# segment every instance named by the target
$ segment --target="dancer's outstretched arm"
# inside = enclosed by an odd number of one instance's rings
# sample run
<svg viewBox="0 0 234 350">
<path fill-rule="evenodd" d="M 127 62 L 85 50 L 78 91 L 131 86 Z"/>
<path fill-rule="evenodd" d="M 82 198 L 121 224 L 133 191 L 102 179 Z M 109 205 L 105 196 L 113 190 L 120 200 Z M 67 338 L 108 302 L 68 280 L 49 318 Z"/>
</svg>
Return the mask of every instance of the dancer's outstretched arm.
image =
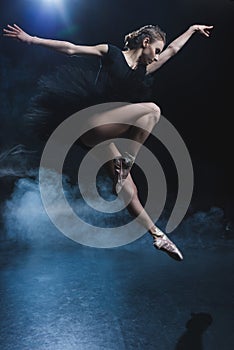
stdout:
<svg viewBox="0 0 234 350">
<path fill-rule="evenodd" d="M 3 36 L 4 36 L 20 40 L 22 42 L 30 44 L 41 45 L 62 53 L 69 55 L 81 54 L 102 56 L 103 54 L 107 53 L 108 47 L 106 44 L 95 45 L 95 46 L 76 45 L 70 42 L 57 40 L 40 38 L 35 36 L 30 35 L 21 29 L 18 25 L 14 24 L 13 26 L 7 24 L 7 29 L 5 28 L 3 29 L 4 33 Z"/>
<path fill-rule="evenodd" d="M 188 30 L 171 42 L 167 47 L 160 55 L 158 61 L 156 61 L 147 66 L 147 74 L 148 74 L 152 73 L 158 69 L 165 63 L 181 49 L 191 37 L 194 33 L 199 33 L 207 37 L 211 36 L 210 35 L 210 31 L 212 30 L 213 26 L 201 25 L 193 25 L 188 28 Z"/>
</svg>

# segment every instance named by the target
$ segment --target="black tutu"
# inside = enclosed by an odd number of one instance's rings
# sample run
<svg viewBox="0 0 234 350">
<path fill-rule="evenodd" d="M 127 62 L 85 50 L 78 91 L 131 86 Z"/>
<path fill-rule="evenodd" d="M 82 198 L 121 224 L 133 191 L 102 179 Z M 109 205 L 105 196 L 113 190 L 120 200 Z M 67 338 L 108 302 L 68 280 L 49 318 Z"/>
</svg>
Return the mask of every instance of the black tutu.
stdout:
<svg viewBox="0 0 234 350">
<path fill-rule="evenodd" d="M 18 176 L 33 176 L 31 170 L 33 168 L 37 169 L 40 163 L 41 153 L 47 140 L 56 128 L 67 118 L 76 112 L 88 107 L 98 104 L 108 102 L 128 102 L 132 103 L 152 100 L 152 89 L 154 85 L 154 75 L 146 75 L 146 67 L 140 64 L 136 70 L 131 69 L 126 61 L 122 51 L 117 47 L 112 45 L 108 45 L 108 51 L 103 57 L 91 56 L 67 57 L 67 63 L 57 67 L 49 74 L 42 76 L 38 83 L 37 91 L 35 95 L 31 100 L 27 111 L 24 116 L 21 130 L 19 130 L 22 140 L 20 145 L 13 145 L 11 149 L 2 150 L 0 154 L 0 177 L 9 175 Z M 87 152 L 87 148 L 78 139 L 73 146 L 78 146 L 80 151 Z"/>
<path fill-rule="evenodd" d="M 67 64 L 58 67 L 51 74 L 42 76 L 38 82 L 37 93 L 30 101 L 28 110 L 24 117 L 24 126 L 29 133 L 38 137 L 39 140 L 46 141 L 50 135 L 62 121 L 77 111 L 87 107 L 104 101 L 97 89 L 96 82 L 100 62 L 97 59 L 93 60 L 75 57 L 72 57 Z"/>
<path fill-rule="evenodd" d="M 24 119 L 26 129 L 33 137 L 37 136 L 40 141 L 45 142 L 60 123 L 75 112 L 93 105 L 106 102 L 135 102 L 150 101 L 151 92 L 154 80 L 153 75 L 145 75 L 146 71 L 146 67 L 140 65 L 137 70 L 131 69 L 128 65 L 121 50 L 114 45 L 108 45 L 108 53 L 101 58 L 95 56 L 77 57 L 75 56 L 68 58 L 68 63 L 57 68 L 49 75 L 42 76 L 38 84 L 38 93 L 31 99 L 29 107 Z"/>
</svg>

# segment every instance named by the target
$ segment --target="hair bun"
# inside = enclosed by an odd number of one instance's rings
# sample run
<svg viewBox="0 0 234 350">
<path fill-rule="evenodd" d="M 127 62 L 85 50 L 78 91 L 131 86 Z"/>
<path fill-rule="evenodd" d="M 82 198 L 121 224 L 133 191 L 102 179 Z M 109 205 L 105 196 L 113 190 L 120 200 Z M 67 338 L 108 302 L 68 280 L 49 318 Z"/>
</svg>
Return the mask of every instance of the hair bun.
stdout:
<svg viewBox="0 0 234 350">
<path fill-rule="evenodd" d="M 150 25 L 146 25 L 126 35 L 124 39 L 125 48 L 132 49 L 136 49 L 140 47 L 144 38 L 149 37 L 151 41 L 152 42 L 156 40 L 161 40 L 165 42 L 166 40 L 166 34 L 161 30 L 159 26 Z"/>
</svg>

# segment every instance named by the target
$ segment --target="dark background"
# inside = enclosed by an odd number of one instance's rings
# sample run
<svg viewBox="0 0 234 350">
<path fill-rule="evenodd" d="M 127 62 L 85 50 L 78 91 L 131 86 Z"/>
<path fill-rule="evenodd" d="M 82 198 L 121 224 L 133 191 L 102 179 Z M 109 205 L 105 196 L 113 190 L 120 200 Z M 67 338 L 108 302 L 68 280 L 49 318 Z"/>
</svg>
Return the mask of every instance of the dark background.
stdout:
<svg viewBox="0 0 234 350">
<path fill-rule="evenodd" d="M 1 205 L 4 227 L 1 231 L 0 260 L 0 302 L 1 316 L 0 337 L 1 349 L 97 350 L 101 349 L 120 350 L 142 349 L 153 350 L 229 350 L 234 348 L 233 329 L 233 227 L 225 228 L 223 218 L 230 223 L 233 218 L 232 154 L 233 144 L 232 118 L 233 72 L 234 2 L 226 0 L 155 0 L 146 2 L 135 0 L 64 0 L 65 8 L 61 13 L 53 6 L 45 7 L 45 1 L 27 0 L 0 0 L 0 25 L 3 29 L 8 23 L 16 23 L 33 35 L 70 41 L 82 44 L 92 44 L 110 42 L 121 47 L 125 34 L 146 24 L 158 24 L 166 31 L 168 43 L 193 24 L 215 25 L 209 39 L 195 34 L 180 53 L 158 71 L 154 99 L 161 108 L 163 114 L 177 129 L 187 145 L 193 162 L 195 179 L 194 193 L 188 216 L 172 234 L 173 240 L 184 253 L 184 261 L 179 263 L 153 248 L 151 236 L 147 235 L 129 245 L 110 249 L 97 249 L 80 245 L 63 236 L 50 221 L 43 210 L 36 180 L 11 176 L 0 176 Z M 57 66 L 67 62 L 67 57 L 42 47 L 28 46 L 6 38 L 0 38 L 0 155 L 13 146 L 21 143 L 30 144 L 35 138 L 22 129 L 22 121 L 31 97 L 35 94 L 38 80 L 42 74 L 47 74 Z M 176 182 L 176 173 L 169 155 L 157 143 L 157 154 L 167 177 L 170 188 L 175 192 Z M 3 160 L 0 168 L 1 174 L 8 170 Z M 147 146 L 154 147 L 154 140 L 148 139 Z"/>
<path fill-rule="evenodd" d="M 198 34 L 194 35 L 181 52 L 158 71 L 155 89 L 155 101 L 161 108 L 163 115 L 171 121 L 184 139 L 192 158 L 195 175 L 193 202 L 195 208 L 205 209 L 211 206 L 222 207 L 227 215 L 231 216 L 232 198 L 233 194 L 231 169 L 232 159 L 232 104 L 233 66 L 232 62 L 234 25 L 233 25 L 234 3 L 228 0 L 168 1 L 148 1 L 144 4 L 140 1 L 84 1 L 66 0 L 62 14 L 54 5 L 46 6 L 44 2 L 28 1 L 8 1 L 2 0 L 0 6 L 0 22 L 2 28 L 9 24 L 16 23 L 31 34 L 47 38 L 66 40 L 82 44 L 93 44 L 109 42 L 122 47 L 125 34 L 145 24 L 159 24 L 166 33 L 168 43 L 193 24 L 206 24 L 215 26 L 209 39 Z M 22 141 L 21 129 L 22 117 L 26 110 L 29 99 L 35 92 L 38 79 L 41 75 L 50 72 L 55 66 L 66 62 L 67 57 L 44 48 L 30 46 L 2 37 L 0 41 L 0 50 L 1 80 L 0 84 L 1 118 L 0 144 L 3 149 Z M 170 179 L 173 183 L 174 172 Z M 27 142 L 26 135 L 23 142 Z"/>
</svg>

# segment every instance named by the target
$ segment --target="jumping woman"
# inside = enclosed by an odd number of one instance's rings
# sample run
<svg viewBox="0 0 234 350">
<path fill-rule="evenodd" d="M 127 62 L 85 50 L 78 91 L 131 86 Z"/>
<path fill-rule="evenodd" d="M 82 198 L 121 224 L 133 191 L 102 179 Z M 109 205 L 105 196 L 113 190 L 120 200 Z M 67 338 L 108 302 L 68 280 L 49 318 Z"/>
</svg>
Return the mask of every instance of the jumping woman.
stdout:
<svg viewBox="0 0 234 350">
<path fill-rule="evenodd" d="M 160 118 L 160 109 L 158 105 L 151 101 L 150 96 L 154 78 L 154 73 L 183 47 L 190 38 L 197 32 L 209 38 L 213 26 L 201 25 L 192 25 L 182 34 L 174 40 L 165 48 L 166 34 L 156 25 L 146 25 L 125 36 L 123 51 L 113 44 L 101 44 L 92 46 L 78 45 L 70 42 L 43 38 L 29 35 L 15 24 L 3 29 L 5 36 L 32 45 L 40 45 L 70 56 L 97 56 L 99 64 L 96 69 L 89 69 L 89 63 L 85 64 L 81 61 L 81 66 L 63 70 L 60 76 L 65 78 L 66 74 L 74 80 L 77 104 L 74 109 L 79 110 L 90 105 L 106 102 L 128 102 L 130 103 L 101 114 L 90 116 L 87 122 L 90 126 L 89 131 L 82 135 L 80 139 L 84 146 L 90 149 L 100 143 L 105 141 L 106 148 L 113 160 L 108 163 L 110 175 L 113 180 L 115 193 L 121 193 L 125 199 L 131 194 L 131 199 L 127 206 L 128 210 L 133 216 L 138 217 L 141 223 L 152 236 L 154 247 L 163 251 L 173 258 L 179 261 L 183 259 L 182 254 L 172 241 L 156 226 L 143 207 L 138 197 L 136 186 L 131 176 L 130 171 L 141 146 L 148 137 Z M 52 113 L 50 105 L 46 101 L 57 94 L 57 101 L 61 100 L 61 96 L 69 100 L 69 93 L 64 93 L 66 82 L 59 83 L 56 79 L 44 80 L 41 85 L 41 93 L 34 103 L 34 111 L 30 115 L 30 119 L 37 118 L 42 124 L 42 119 L 48 123 L 50 117 L 54 122 L 53 131 L 55 127 L 75 110 L 68 109 L 70 114 L 57 117 L 60 113 Z M 109 139 L 125 137 L 128 141 L 125 152 L 120 152 L 114 142 L 108 142 Z M 109 120 L 119 121 L 114 124 L 108 124 Z M 70 96 L 74 96 L 71 91 Z"/>
</svg>

